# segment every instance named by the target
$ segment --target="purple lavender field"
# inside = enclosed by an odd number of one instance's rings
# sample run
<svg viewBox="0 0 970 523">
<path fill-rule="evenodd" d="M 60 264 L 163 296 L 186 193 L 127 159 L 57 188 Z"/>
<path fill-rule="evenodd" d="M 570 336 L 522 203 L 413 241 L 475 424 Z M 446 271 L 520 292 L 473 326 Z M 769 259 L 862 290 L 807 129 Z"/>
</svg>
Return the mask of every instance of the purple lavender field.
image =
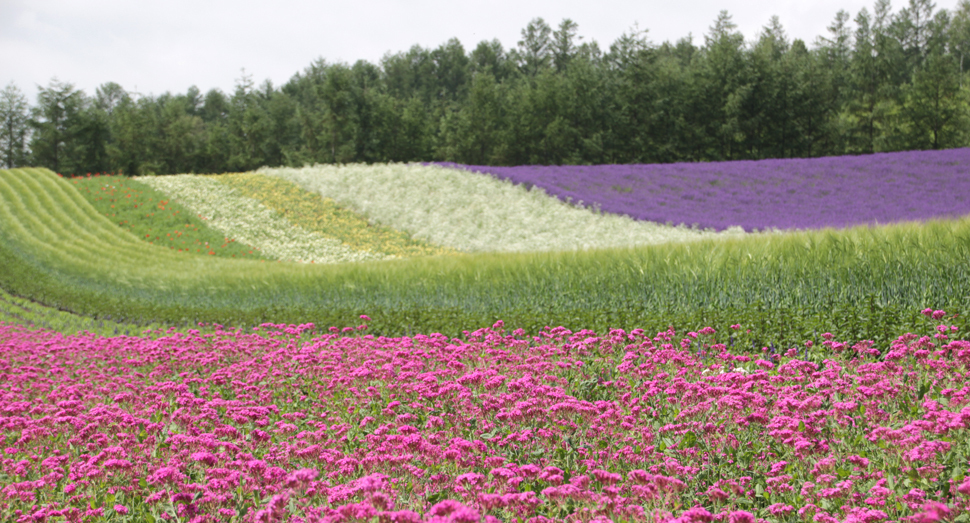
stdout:
<svg viewBox="0 0 970 523">
<path fill-rule="evenodd" d="M 719 230 L 739 225 L 746 230 L 823 228 L 954 217 L 970 214 L 970 148 L 942 151 L 915 151 L 867 155 L 802 159 L 637 165 L 491 167 L 441 164 L 489 174 L 520 184 L 536 186 L 563 200 L 597 206 L 603 211 L 661 223 L 684 224 Z"/>
</svg>

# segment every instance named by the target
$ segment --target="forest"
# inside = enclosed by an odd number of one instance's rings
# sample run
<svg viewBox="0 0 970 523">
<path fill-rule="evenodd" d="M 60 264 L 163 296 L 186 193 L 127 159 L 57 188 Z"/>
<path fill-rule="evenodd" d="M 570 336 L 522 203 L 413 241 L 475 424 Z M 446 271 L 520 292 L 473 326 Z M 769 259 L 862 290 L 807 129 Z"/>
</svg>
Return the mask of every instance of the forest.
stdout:
<svg viewBox="0 0 970 523">
<path fill-rule="evenodd" d="M 107 81 L 90 94 L 55 79 L 38 88 L 35 106 L 14 82 L 0 91 L 0 165 L 10 168 L 31 165 L 64 174 L 119 173 L 130 175 L 247 171 L 264 166 L 299 166 L 318 163 L 443 162 L 483 165 L 666 163 L 867 154 L 876 152 L 964 147 L 970 143 L 970 59 L 970 0 L 962 0 L 954 10 L 939 9 L 929 0 L 913 0 L 897 11 L 888 0 L 877 0 L 872 9 L 864 8 L 854 15 L 839 10 L 825 33 L 809 43 L 788 37 L 778 17 L 771 17 L 755 39 L 747 41 L 724 10 L 700 39 L 690 35 L 675 42 L 652 43 L 647 31 L 634 27 L 603 50 L 596 41 L 583 41 L 578 24 L 567 18 L 554 26 L 537 17 L 523 29 L 517 45 L 507 49 L 497 40 L 479 42 L 470 52 L 455 38 L 435 47 L 387 53 L 379 62 L 331 63 L 320 57 L 281 86 L 257 82 L 243 72 L 232 93 L 189 87 L 186 92 L 144 96 Z"/>
</svg>

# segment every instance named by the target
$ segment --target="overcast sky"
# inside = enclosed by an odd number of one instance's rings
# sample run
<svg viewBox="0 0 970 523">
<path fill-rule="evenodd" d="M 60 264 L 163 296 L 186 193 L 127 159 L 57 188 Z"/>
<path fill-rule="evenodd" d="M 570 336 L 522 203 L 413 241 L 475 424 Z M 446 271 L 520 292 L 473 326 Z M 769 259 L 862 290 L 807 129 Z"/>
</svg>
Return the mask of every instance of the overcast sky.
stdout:
<svg viewBox="0 0 970 523">
<path fill-rule="evenodd" d="M 653 42 L 674 41 L 691 33 L 699 46 L 721 9 L 727 10 L 747 39 L 754 39 L 772 15 L 778 15 L 790 38 L 800 38 L 810 44 L 824 32 L 841 8 L 850 12 L 852 19 L 863 6 L 872 10 L 873 1 L 845 0 L 541 0 L 349 0 L 334 1 L 278 0 L 263 2 L 247 0 L 0 0 L 0 86 L 13 82 L 34 102 L 38 85 L 47 85 L 54 76 L 93 95 L 96 87 L 112 80 L 127 90 L 144 94 L 181 93 L 194 84 L 204 92 L 216 87 L 230 94 L 244 67 L 258 85 L 268 79 L 278 86 L 318 58 L 349 63 L 362 59 L 376 64 L 386 52 L 404 51 L 416 44 L 433 48 L 456 36 L 469 52 L 482 40 L 499 39 L 506 49 L 516 45 L 522 29 L 534 17 L 543 17 L 553 28 L 567 16 L 577 23 L 583 41 L 595 40 L 605 52 L 613 41 L 638 23 Z M 937 8 L 953 9 L 958 0 L 937 0 Z M 895 11 L 909 3 L 895 0 Z"/>
</svg>

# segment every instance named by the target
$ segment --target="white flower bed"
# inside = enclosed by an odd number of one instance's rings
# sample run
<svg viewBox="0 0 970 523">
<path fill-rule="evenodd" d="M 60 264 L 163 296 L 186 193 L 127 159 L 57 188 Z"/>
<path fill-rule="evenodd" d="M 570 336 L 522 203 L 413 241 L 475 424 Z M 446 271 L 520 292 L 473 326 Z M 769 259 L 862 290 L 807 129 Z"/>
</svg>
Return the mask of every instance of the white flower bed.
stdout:
<svg viewBox="0 0 970 523">
<path fill-rule="evenodd" d="M 354 262 L 385 259 L 384 255 L 351 249 L 339 241 L 294 225 L 277 213 L 256 200 L 238 195 L 235 190 L 209 177 L 197 175 L 175 175 L 167 176 L 141 177 L 137 180 L 167 195 L 196 214 L 204 217 L 208 226 L 223 233 L 228 237 L 257 248 L 264 254 L 285 261 L 324 263 Z"/>
<path fill-rule="evenodd" d="M 443 167 L 412 164 L 394 164 L 372 165 L 353 164 L 340 166 L 327 165 L 299 168 L 263 168 L 258 172 L 289 180 L 365 215 L 375 222 L 408 232 L 415 237 L 468 252 L 501 251 L 512 252 L 620 247 L 691 240 L 728 234 L 745 234 L 740 229 L 717 233 L 634 220 L 629 217 L 599 213 L 567 204 L 538 189 L 530 190 L 488 175 Z"/>
</svg>

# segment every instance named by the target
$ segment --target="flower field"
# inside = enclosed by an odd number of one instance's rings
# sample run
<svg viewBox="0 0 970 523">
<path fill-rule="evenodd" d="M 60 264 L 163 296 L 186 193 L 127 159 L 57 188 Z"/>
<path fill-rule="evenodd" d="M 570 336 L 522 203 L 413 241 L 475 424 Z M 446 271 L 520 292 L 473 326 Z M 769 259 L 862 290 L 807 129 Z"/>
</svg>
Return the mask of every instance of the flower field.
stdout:
<svg viewBox="0 0 970 523">
<path fill-rule="evenodd" d="M 104 336 L 121 335 L 129 335 L 145 330 L 145 326 L 135 325 L 103 320 L 75 314 L 43 305 L 31 300 L 12 295 L 0 288 L 0 323 L 2 323 L 71 334 L 81 332 L 91 333 Z M 155 323 L 147 327 L 151 329 L 161 328 L 161 324 Z"/>
<path fill-rule="evenodd" d="M 176 199 L 193 213 L 203 217 L 210 227 L 219 231 L 226 236 L 253 246 L 267 255 L 280 260 L 303 262 L 334 263 L 376 260 L 386 258 L 382 254 L 352 249 L 333 239 L 293 224 L 255 199 L 238 196 L 232 188 L 212 178 L 198 175 L 178 175 L 161 177 L 142 177 L 139 181 Z"/>
<path fill-rule="evenodd" d="M 208 226 L 202 216 L 195 214 L 168 196 L 136 180 L 122 176 L 95 176 L 84 178 L 73 178 L 69 182 L 95 209 L 122 229 L 149 244 L 163 246 L 181 252 L 200 254 L 219 257 L 269 259 L 252 246 L 243 244 Z"/>
<path fill-rule="evenodd" d="M 391 164 L 387 165 L 356 165 L 261 169 L 258 173 L 286 179 L 306 189 L 331 198 L 379 223 L 408 233 L 417 238 L 465 252 L 530 252 L 639 246 L 740 235 L 742 231 L 733 229 L 724 234 L 663 225 L 572 206 L 540 191 L 531 191 L 494 178 L 437 166 Z"/>
<path fill-rule="evenodd" d="M 412 165 L 351 165 L 204 176 L 62 178 L 41 168 L 0 171 L 0 522 L 455 522 L 638 521 L 692 523 L 799 523 L 970 522 L 970 342 L 966 338 L 970 284 L 970 221 L 967 217 L 848 228 L 748 234 L 661 225 L 557 200 L 558 195 L 461 169 Z M 960 191 L 939 199 L 932 181 L 960 165 L 959 158 L 896 157 L 900 178 L 925 167 L 927 183 L 912 201 L 933 200 L 941 215 L 959 211 Z M 872 204 L 848 211 L 823 206 L 824 213 L 880 222 Z M 811 228 L 811 212 L 801 222 L 763 221 L 755 228 Z M 761 172 L 762 188 L 783 183 Z"/>
<path fill-rule="evenodd" d="M 81 316 L 123 324 L 187 325 L 201 322 L 250 327 L 265 321 L 346 325 L 364 311 L 374 318 L 370 328 L 379 335 L 440 332 L 453 337 L 471 326 L 492 324 L 500 318 L 534 333 L 546 324 L 602 331 L 613 328 L 661 330 L 672 323 L 694 329 L 709 325 L 720 330 L 734 322 L 758 323 L 763 344 L 813 338 L 826 329 L 846 339 L 872 339 L 882 343 L 914 327 L 918 311 L 930 304 L 962 312 L 970 287 L 970 219 L 780 234 L 731 236 L 622 249 L 420 256 L 392 260 L 337 264 L 267 263 L 229 256 L 214 249 L 217 255 L 180 251 L 173 245 L 136 235 L 96 208 L 72 181 L 38 170 L 0 170 L 0 287 L 13 295 Z M 199 235 L 211 229 L 200 220 Z"/>
<path fill-rule="evenodd" d="M 563 200 L 582 201 L 608 212 L 660 223 L 685 224 L 721 230 L 738 225 L 746 230 L 840 228 L 858 225 L 963 216 L 970 213 L 970 180 L 966 175 L 970 162 L 970 148 L 938 151 L 915 151 L 823 158 L 645 165 L 492 167 L 488 166 L 453 166 L 492 175 L 518 184 L 537 187 Z"/>
<path fill-rule="evenodd" d="M 406 257 L 457 253 L 453 249 L 434 245 L 410 237 L 404 232 L 372 223 L 363 216 L 340 206 L 332 199 L 303 189 L 296 185 L 281 178 L 265 176 L 254 173 L 233 173 L 235 174 L 213 176 L 216 180 L 233 188 L 242 196 L 255 199 L 270 209 L 283 216 L 293 225 L 340 240 L 343 244 L 355 249 L 385 254 L 394 257 Z"/>
<path fill-rule="evenodd" d="M 815 521 L 819 522 L 965 521 L 970 507 L 970 387 L 970 344 L 943 311 L 926 310 L 922 332 L 902 335 L 887 345 L 839 340 L 826 333 L 821 343 L 751 351 L 749 328 L 737 324 L 725 330 L 572 332 L 560 327 L 529 336 L 521 330 L 507 331 L 502 323 L 451 339 L 437 334 L 392 338 L 369 336 L 366 326 L 320 329 L 312 325 L 263 325 L 251 331 L 215 329 L 212 334 L 155 332 L 155 338 L 70 336 L 0 324 L 0 434 L 4 439 L 0 470 L 0 517 L 5 521 L 456 521 L 665 521 L 694 522 Z"/>
</svg>

